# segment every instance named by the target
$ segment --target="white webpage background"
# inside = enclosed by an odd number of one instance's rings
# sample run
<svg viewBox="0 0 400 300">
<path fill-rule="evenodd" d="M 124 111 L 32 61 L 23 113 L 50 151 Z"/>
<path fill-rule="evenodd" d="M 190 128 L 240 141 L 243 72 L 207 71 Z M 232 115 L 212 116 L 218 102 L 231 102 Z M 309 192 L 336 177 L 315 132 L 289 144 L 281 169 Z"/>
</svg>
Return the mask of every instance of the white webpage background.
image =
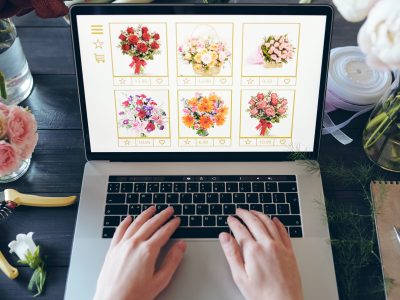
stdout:
<svg viewBox="0 0 400 300">
<path fill-rule="evenodd" d="M 266 16 L 251 15 L 246 16 L 230 15 L 157 15 L 134 16 L 124 15 L 84 15 L 77 17 L 78 30 L 83 77 L 91 150 L 93 152 L 207 152 L 212 151 L 219 152 L 248 152 L 259 151 L 268 152 L 291 151 L 313 151 L 313 150 L 322 59 L 326 16 L 290 16 L 286 15 Z M 168 42 L 170 107 L 171 147 L 119 147 L 118 142 L 115 106 L 114 101 L 114 90 L 127 90 L 131 87 L 114 86 L 113 82 L 111 58 L 111 48 L 118 45 L 110 45 L 109 23 L 120 23 L 139 23 L 158 22 L 167 23 L 167 38 Z M 202 86 L 197 88 L 203 90 L 232 89 L 232 139 L 230 147 L 178 147 L 178 111 L 176 97 L 177 89 L 189 89 L 194 87 L 178 87 L 176 75 L 177 44 L 176 39 L 176 24 L 186 22 L 221 22 L 234 23 L 233 74 L 233 86 Z M 243 147 L 239 146 L 240 89 L 258 89 L 255 87 L 241 86 L 242 23 L 300 23 L 300 37 L 298 53 L 297 81 L 295 86 L 275 86 L 261 87 L 262 90 L 275 89 L 295 89 L 296 95 L 291 146 L 263 146 Z M 103 24 L 104 35 L 91 35 L 91 26 L 95 24 Z M 105 63 L 97 63 L 94 58 L 95 53 L 103 53 L 105 57 Z M 93 42 L 98 38 L 104 41 L 103 49 L 95 49 Z M 155 86 L 150 89 L 165 89 L 169 87 Z M 253 48 L 257 45 L 245 45 Z"/>
</svg>

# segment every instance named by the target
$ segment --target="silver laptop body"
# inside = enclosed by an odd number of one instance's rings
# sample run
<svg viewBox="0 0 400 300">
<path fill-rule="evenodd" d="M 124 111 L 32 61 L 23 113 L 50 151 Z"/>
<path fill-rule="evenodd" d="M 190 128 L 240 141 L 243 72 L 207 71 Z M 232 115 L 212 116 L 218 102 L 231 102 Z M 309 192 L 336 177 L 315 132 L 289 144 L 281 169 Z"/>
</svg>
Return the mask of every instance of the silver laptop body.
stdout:
<svg viewBox="0 0 400 300">
<path fill-rule="evenodd" d="M 118 154 L 108 153 L 94 154 L 89 146 L 88 119 L 86 109 L 82 109 L 82 114 L 85 136 L 85 143 L 88 159 L 85 167 L 70 264 L 65 294 L 65 300 L 93 299 L 97 278 L 111 240 L 102 238 L 108 180 L 111 175 L 147 176 L 178 175 L 189 176 L 204 175 L 296 175 L 302 221 L 303 237 L 292 239 L 301 275 L 304 294 L 306 300 L 323 300 L 338 299 L 338 295 L 322 186 L 320 174 L 318 167 L 312 172 L 305 161 L 278 161 L 280 159 L 247 161 L 232 159 L 208 162 L 204 155 L 200 162 L 190 157 L 185 161 L 179 161 L 176 156 L 154 161 L 147 159 L 141 163 L 140 153 L 130 161 L 129 154 L 124 153 L 119 162 Z M 186 239 L 188 246 L 185 256 L 170 285 L 158 298 L 180 300 L 227 299 L 231 300 L 243 298 L 234 283 L 227 263 L 217 238 L 209 239 Z M 156 10 L 169 9 L 168 6 L 144 6 L 140 8 L 129 6 L 99 6 L 85 5 L 72 8 L 71 15 L 75 54 L 79 52 L 78 35 L 77 16 L 84 15 L 136 14 L 138 10 L 154 15 Z M 328 15 L 329 20 L 326 33 L 330 34 L 331 11 L 326 7 L 302 8 L 298 7 L 276 6 L 271 8 L 272 14 L 279 10 L 281 14 L 301 15 L 306 13 Z M 325 77 L 330 36 L 325 41 L 320 90 L 319 96 L 323 98 L 325 87 Z M 76 58 L 81 106 L 85 106 L 81 65 L 79 54 Z M 218 7 L 185 6 L 183 10 L 176 8 L 175 13 L 191 10 L 194 15 L 199 10 L 207 9 L 211 13 Z M 261 10 L 268 11 L 266 6 L 247 6 L 239 8 L 247 13 L 249 18 Z M 316 131 L 320 130 L 320 121 L 322 110 L 320 98 L 317 120 Z M 312 152 L 317 155 L 319 144 L 319 132 Z M 232 4 L 232 13 L 236 10 Z"/>
</svg>

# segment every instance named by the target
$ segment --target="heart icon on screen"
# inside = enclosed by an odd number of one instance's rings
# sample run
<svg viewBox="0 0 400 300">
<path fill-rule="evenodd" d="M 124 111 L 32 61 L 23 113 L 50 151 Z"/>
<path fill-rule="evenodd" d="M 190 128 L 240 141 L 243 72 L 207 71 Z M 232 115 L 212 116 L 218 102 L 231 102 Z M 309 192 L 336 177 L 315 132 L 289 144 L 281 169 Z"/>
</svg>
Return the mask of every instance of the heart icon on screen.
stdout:
<svg viewBox="0 0 400 300">
<path fill-rule="evenodd" d="M 156 83 L 161 84 L 163 81 L 163 79 L 161 78 L 157 78 L 156 81 Z"/>
<path fill-rule="evenodd" d="M 159 144 L 164 145 L 165 144 L 165 140 L 159 140 Z"/>
<path fill-rule="evenodd" d="M 280 140 L 280 144 L 285 144 L 286 142 L 286 140 Z"/>
<path fill-rule="evenodd" d="M 221 84 L 226 84 L 227 80 L 226 78 L 221 78 L 220 81 Z"/>
<path fill-rule="evenodd" d="M 286 78 L 285 80 L 284 78 L 284 83 L 287 84 L 291 83 L 290 82 L 290 79 Z"/>
<path fill-rule="evenodd" d="M 224 143 L 225 145 L 225 140 L 222 140 L 222 139 L 218 142 L 223 145 Z"/>
</svg>

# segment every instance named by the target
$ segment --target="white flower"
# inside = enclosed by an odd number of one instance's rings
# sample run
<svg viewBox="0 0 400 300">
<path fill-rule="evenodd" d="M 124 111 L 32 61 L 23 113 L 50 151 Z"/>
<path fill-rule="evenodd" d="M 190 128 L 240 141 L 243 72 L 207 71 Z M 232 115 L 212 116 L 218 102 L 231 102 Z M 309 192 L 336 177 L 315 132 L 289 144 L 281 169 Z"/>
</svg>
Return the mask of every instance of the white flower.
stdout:
<svg viewBox="0 0 400 300">
<path fill-rule="evenodd" d="M 9 243 L 10 253 L 16 253 L 20 260 L 26 260 L 26 255 L 28 252 L 28 250 L 33 254 L 35 250 L 36 246 L 32 239 L 33 233 L 34 232 L 30 232 L 27 234 L 19 234 L 16 236 L 16 240 Z"/>
<path fill-rule="evenodd" d="M 224 51 L 220 51 L 222 52 L 219 52 L 219 59 L 222 63 L 223 62 L 227 59 L 227 55 L 226 54 Z"/>
<path fill-rule="evenodd" d="M 211 54 L 207 52 L 208 53 L 203 54 L 201 57 L 202 62 L 206 65 L 208 65 L 210 62 L 211 64 L 212 58 Z"/>
<path fill-rule="evenodd" d="M 380 0 L 333 0 L 333 2 L 342 16 L 349 22 L 358 22 L 364 20 L 370 10 L 374 4 Z"/>
<path fill-rule="evenodd" d="M 361 49 L 367 56 L 367 61 L 372 67 L 383 68 L 400 69 L 400 5 L 399 0 L 381 0 L 372 9 L 366 21 L 361 28 L 358 34 L 358 43 Z"/>
</svg>

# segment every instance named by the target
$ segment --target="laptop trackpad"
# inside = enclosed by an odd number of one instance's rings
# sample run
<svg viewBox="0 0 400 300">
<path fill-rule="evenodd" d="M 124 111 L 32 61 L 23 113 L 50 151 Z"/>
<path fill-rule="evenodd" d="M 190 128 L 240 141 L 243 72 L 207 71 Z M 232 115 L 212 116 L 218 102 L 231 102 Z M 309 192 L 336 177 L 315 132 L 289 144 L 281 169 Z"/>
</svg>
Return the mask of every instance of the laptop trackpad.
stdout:
<svg viewBox="0 0 400 300">
<path fill-rule="evenodd" d="M 230 270 L 218 240 L 212 241 L 202 241 L 187 241 L 188 248 L 182 262 L 174 276 L 171 283 L 167 289 L 161 293 L 157 299 L 168 300 L 172 299 L 177 300 L 185 299 L 198 300 L 211 299 L 230 300 L 243 299 L 240 292 L 233 281 Z M 162 252 L 165 255 L 166 250 Z"/>
</svg>

